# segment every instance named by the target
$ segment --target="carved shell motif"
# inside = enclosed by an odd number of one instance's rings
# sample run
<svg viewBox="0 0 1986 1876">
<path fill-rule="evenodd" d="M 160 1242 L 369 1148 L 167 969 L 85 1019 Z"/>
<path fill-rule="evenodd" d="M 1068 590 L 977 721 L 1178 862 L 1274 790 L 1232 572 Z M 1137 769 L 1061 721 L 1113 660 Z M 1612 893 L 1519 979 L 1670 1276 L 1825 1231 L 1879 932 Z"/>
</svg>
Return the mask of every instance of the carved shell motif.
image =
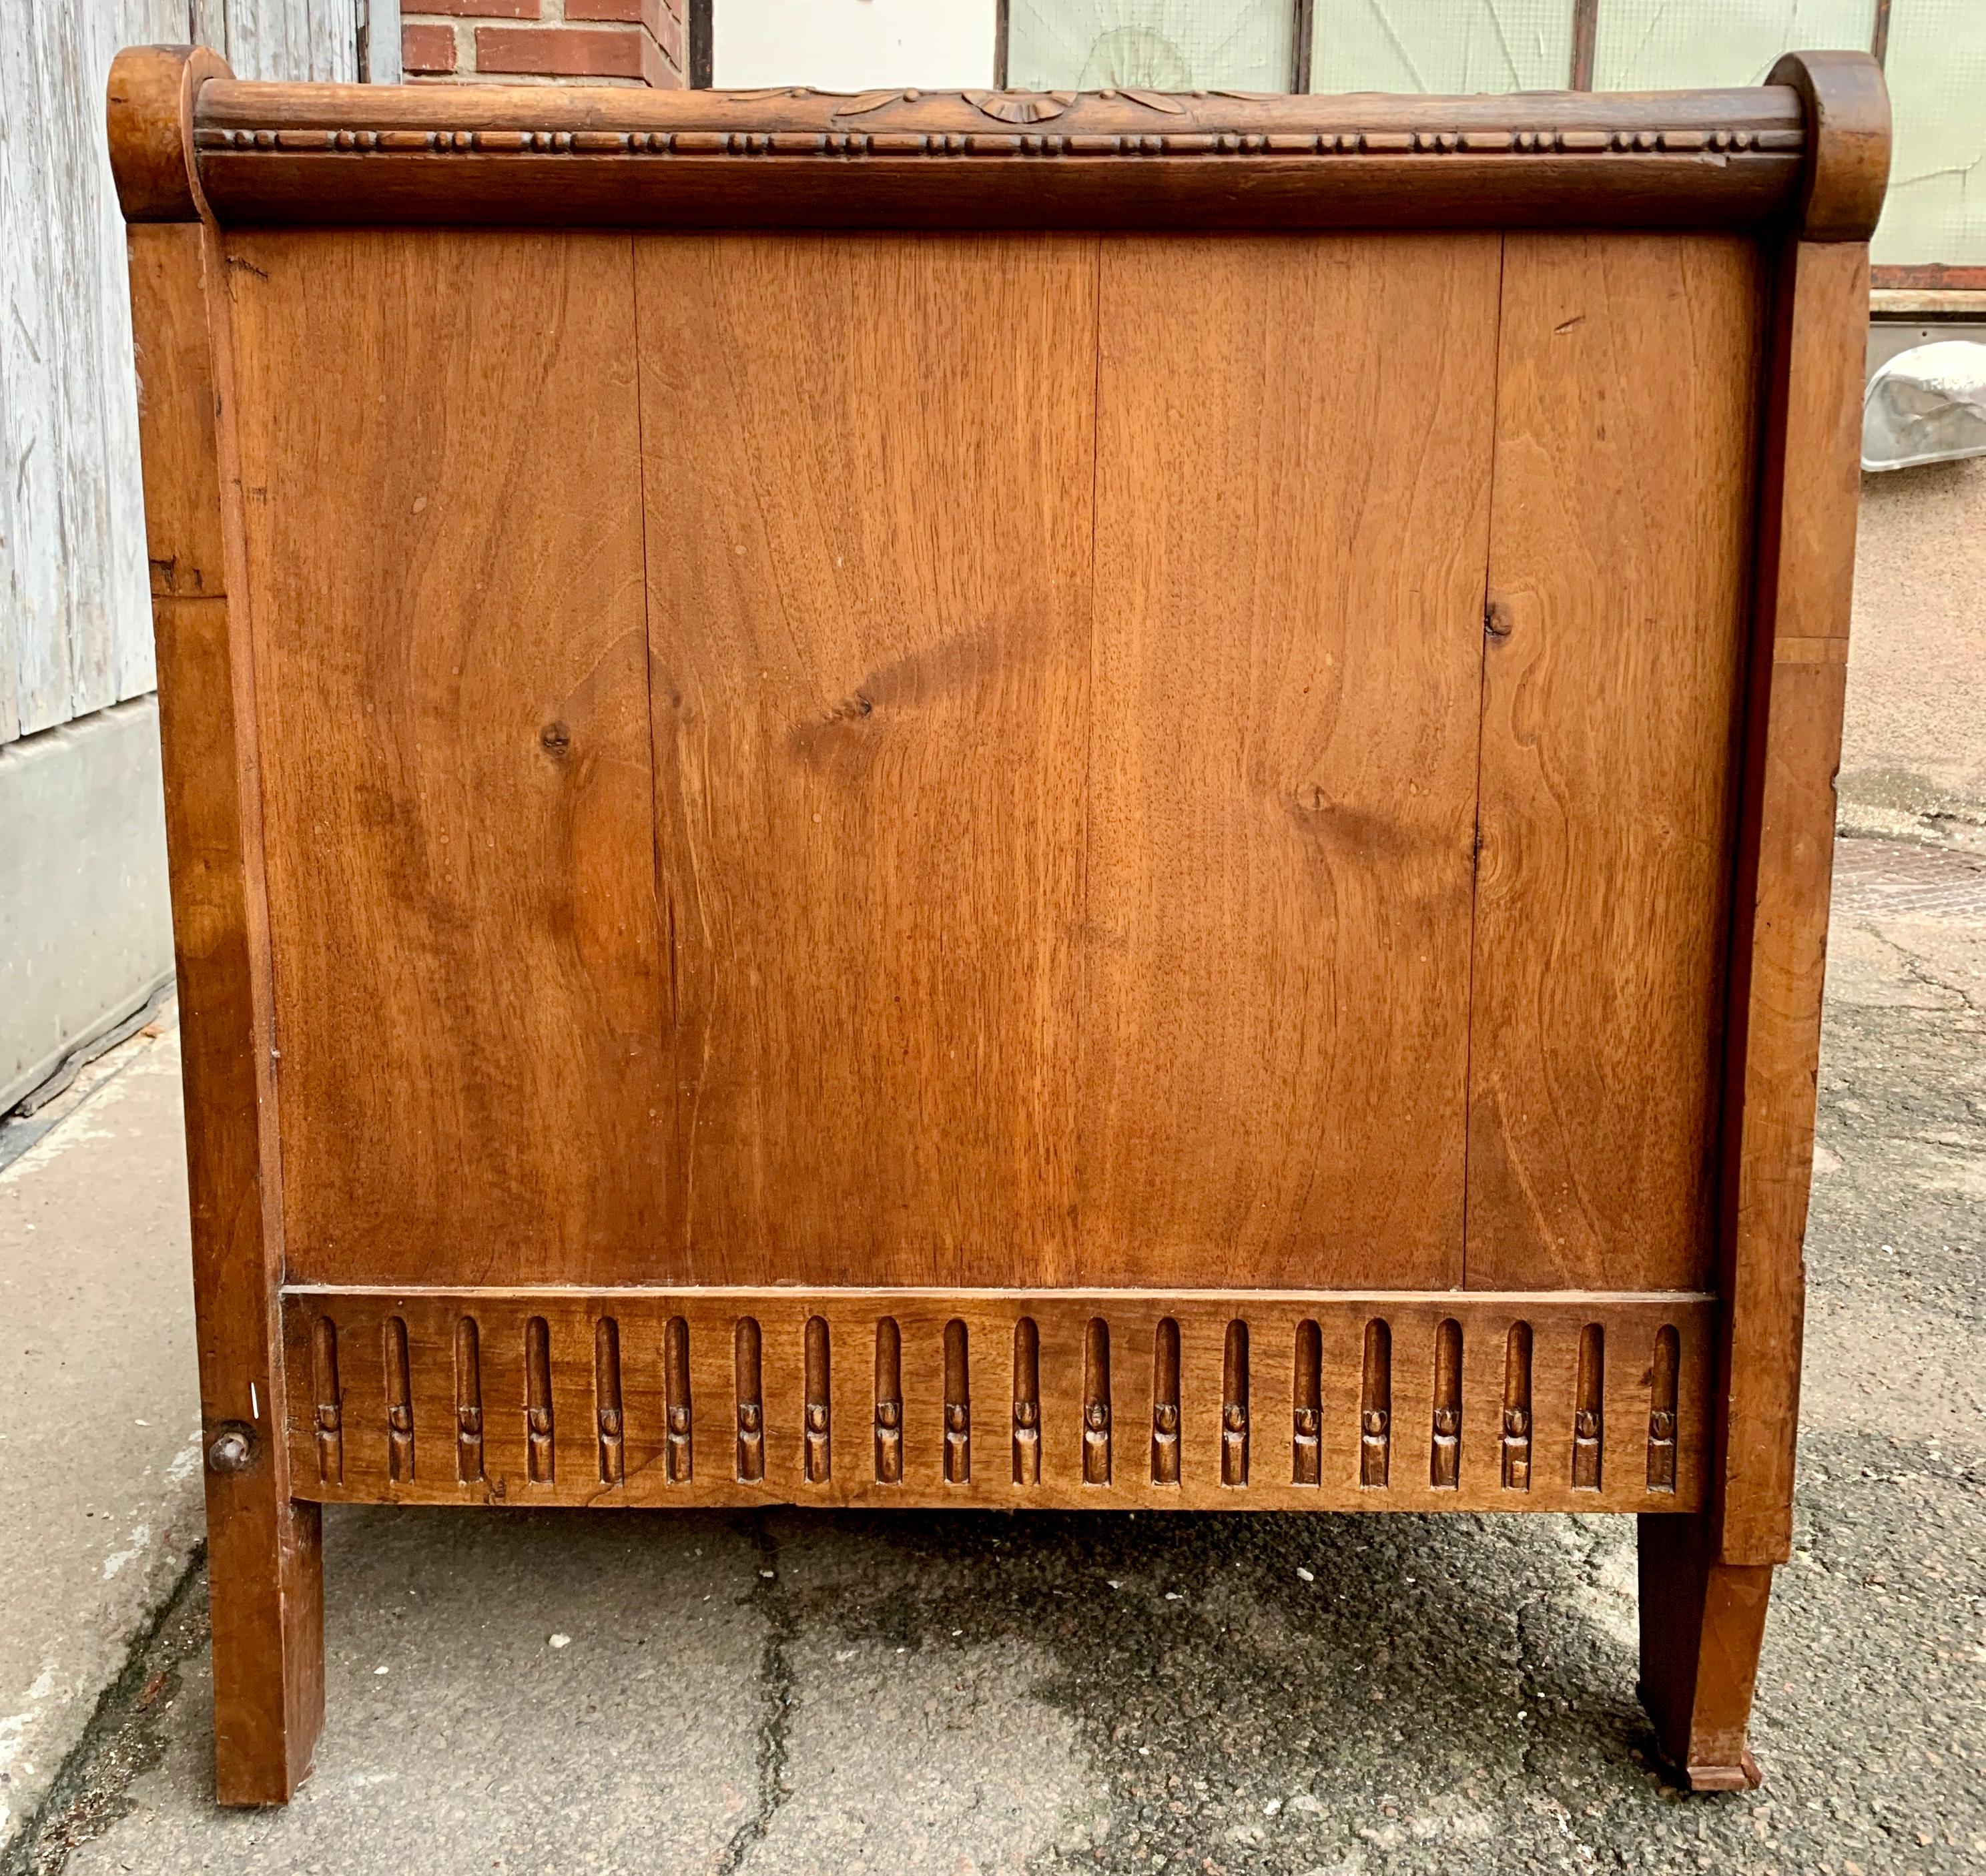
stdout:
<svg viewBox="0 0 1986 1876">
<path fill-rule="evenodd" d="M 1059 117 L 1077 99 L 1075 93 L 1031 93 L 1006 92 L 995 93 L 968 93 L 967 98 L 983 114 L 998 121 L 1013 124 L 1033 124 Z"/>
</svg>

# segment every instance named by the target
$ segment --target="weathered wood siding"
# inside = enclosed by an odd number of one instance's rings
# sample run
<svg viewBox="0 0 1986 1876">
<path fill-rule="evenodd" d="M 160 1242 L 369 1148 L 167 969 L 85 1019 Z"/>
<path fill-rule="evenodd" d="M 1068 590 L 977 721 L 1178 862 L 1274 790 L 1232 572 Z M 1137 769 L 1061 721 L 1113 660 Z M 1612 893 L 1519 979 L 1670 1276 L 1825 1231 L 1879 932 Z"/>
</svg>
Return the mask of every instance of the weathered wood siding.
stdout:
<svg viewBox="0 0 1986 1876">
<path fill-rule="evenodd" d="M 124 44 L 200 40 L 217 47 L 244 77 L 339 81 L 356 78 L 362 0 L 7 0 L 0 7 L 0 744 L 150 691 L 155 682 L 142 520 L 124 235 L 105 153 L 103 99 L 109 62 Z"/>
<path fill-rule="evenodd" d="M 357 52 L 362 23 L 367 12 L 366 0 L 190 0 L 194 39 L 223 52 L 239 78 L 352 83 L 360 78 Z"/>
</svg>

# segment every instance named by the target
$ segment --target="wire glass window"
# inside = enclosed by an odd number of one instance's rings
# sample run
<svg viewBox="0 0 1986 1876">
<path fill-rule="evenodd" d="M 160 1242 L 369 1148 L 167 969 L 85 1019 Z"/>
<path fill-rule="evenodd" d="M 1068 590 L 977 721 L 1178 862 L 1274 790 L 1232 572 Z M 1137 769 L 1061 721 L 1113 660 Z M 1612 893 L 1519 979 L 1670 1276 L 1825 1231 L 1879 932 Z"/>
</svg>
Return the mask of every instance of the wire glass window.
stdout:
<svg viewBox="0 0 1986 1876">
<path fill-rule="evenodd" d="M 1598 9 L 1594 65 L 1594 88 L 1605 91 L 1749 86 L 1762 83 L 1779 56 L 1788 49 L 1871 49 L 1877 0 L 1602 0 Z M 1900 15 L 1910 0 L 1896 0 L 1895 11 Z"/>
<path fill-rule="evenodd" d="M 1165 91 L 1227 89 L 1286 93 L 1293 79 L 1296 9 L 1291 0 L 1011 0 L 1006 69 L 1008 85 L 1024 89 L 1134 88 Z"/>
<path fill-rule="evenodd" d="M 1888 195 L 1871 256 L 1878 264 L 1986 264 L 1986 0 L 1893 0 L 1886 69 L 1894 116 L 1895 140 Z"/>
<path fill-rule="evenodd" d="M 1574 0 L 1314 0 L 1311 86 L 1317 92 L 1369 90 L 1452 94 L 1564 88 L 1570 81 Z"/>
</svg>

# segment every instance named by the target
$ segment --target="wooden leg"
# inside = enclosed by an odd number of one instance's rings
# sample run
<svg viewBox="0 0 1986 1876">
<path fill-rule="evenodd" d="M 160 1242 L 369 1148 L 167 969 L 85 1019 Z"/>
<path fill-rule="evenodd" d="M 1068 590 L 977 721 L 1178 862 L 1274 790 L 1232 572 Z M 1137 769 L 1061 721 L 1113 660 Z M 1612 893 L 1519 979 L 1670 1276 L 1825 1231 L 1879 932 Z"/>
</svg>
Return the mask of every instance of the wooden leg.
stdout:
<svg viewBox="0 0 1986 1876">
<path fill-rule="evenodd" d="M 1641 1699 L 1655 1726 L 1661 1751 L 1696 1791 L 1731 1790 L 1756 1787 L 1762 1776 L 1745 1742 L 1773 1573 L 1772 1565 L 1735 1566 L 1713 1561 L 1705 1521 L 1687 1515 L 1642 1514 L 1638 1519 Z"/>
<path fill-rule="evenodd" d="M 321 1508 L 315 1504 L 282 1500 L 242 1504 L 229 1480 L 217 1480 L 210 1471 L 208 1555 L 214 1701 L 216 1798 L 224 1806 L 284 1804 L 308 1773 L 324 1712 Z"/>
</svg>

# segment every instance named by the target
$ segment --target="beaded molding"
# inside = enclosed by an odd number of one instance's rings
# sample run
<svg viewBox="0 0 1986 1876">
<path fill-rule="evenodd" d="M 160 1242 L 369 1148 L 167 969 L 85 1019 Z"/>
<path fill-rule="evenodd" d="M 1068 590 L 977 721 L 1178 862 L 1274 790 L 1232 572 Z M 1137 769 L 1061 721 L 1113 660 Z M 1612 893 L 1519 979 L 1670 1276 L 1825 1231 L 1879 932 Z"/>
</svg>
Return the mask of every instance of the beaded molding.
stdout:
<svg viewBox="0 0 1986 1876">
<path fill-rule="evenodd" d="M 1591 130 L 1509 126 L 1386 130 L 1176 130 L 1150 132 L 923 130 L 880 126 L 848 130 L 592 130 L 200 127 L 194 143 L 202 151 L 349 153 L 620 156 L 1134 156 L 1682 155 L 1796 154 L 1805 146 L 1803 130 L 1665 128 Z M 1028 126 L 1053 122 L 1086 103 L 1129 104 L 1156 116 L 1185 116 L 1190 101 L 1216 96 L 1248 103 L 1288 103 L 1269 94 L 1224 92 L 1176 96 L 1141 91 L 933 93 L 905 89 L 862 93 L 836 104 L 829 116 L 836 121 L 868 117 L 897 106 L 965 105 L 993 123 Z M 801 89 L 706 95 L 719 104 L 828 96 Z"/>
</svg>

